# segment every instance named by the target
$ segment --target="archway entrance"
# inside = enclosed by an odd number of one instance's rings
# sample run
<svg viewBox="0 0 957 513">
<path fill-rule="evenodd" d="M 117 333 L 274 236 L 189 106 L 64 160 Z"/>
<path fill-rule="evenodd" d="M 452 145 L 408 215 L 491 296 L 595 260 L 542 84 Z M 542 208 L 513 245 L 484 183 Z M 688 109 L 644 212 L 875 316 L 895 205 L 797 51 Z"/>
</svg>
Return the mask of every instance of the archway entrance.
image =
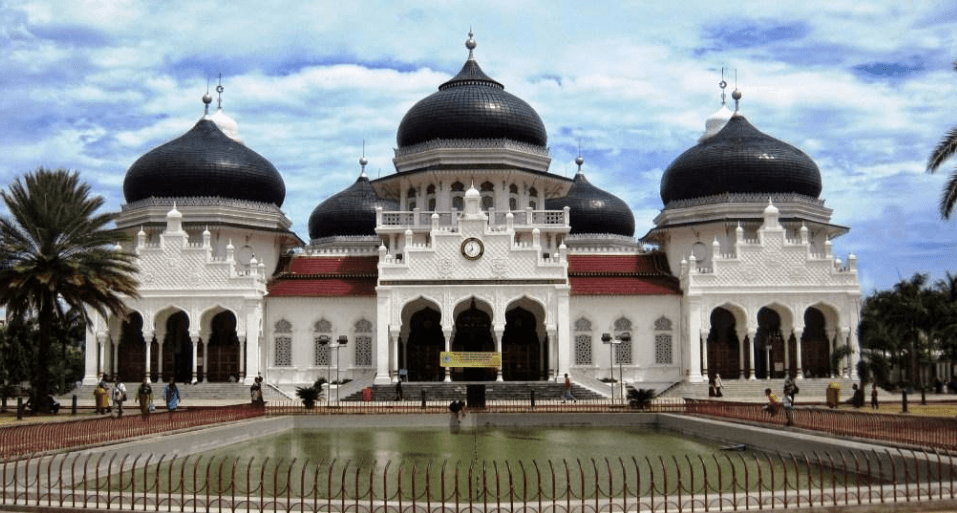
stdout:
<svg viewBox="0 0 957 513">
<path fill-rule="evenodd" d="M 173 380 L 179 382 L 191 382 L 193 357 L 192 344 L 189 334 L 189 317 L 182 311 L 172 314 L 166 321 L 166 333 L 163 344 L 162 381 L 169 382 Z"/>
<path fill-rule="evenodd" d="M 236 316 L 231 312 L 226 311 L 218 314 L 212 319 L 210 336 L 205 348 L 204 363 L 204 374 L 207 382 L 227 382 L 232 380 L 239 381 L 241 368 L 240 363 L 240 343 L 236 331 Z"/>
<path fill-rule="evenodd" d="M 440 365 L 440 353 L 444 350 L 445 340 L 441 327 L 441 315 L 439 311 L 427 306 L 411 316 L 409 334 L 404 350 L 399 353 L 399 367 L 407 370 L 407 380 L 412 381 L 442 381 L 444 377 L 444 369 Z"/>
<path fill-rule="evenodd" d="M 143 319 L 139 313 L 133 311 L 122 324 L 117 356 L 118 361 L 114 365 L 119 379 L 124 382 L 139 382 L 144 378 L 145 370 L 146 347 L 142 331 Z"/>
<path fill-rule="evenodd" d="M 533 381 L 547 378 L 543 362 L 547 361 L 546 351 L 538 334 L 538 320 L 533 313 L 521 307 L 517 307 L 506 312 L 506 324 L 502 339 L 503 380 L 508 381 Z"/>
<path fill-rule="evenodd" d="M 754 345 L 757 358 L 754 366 L 756 377 L 763 379 L 778 377 L 784 377 L 785 370 L 784 341 L 781 332 L 781 319 L 779 314 L 770 308 L 765 307 L 758 310 L 758 326 L 755 337 Z"/>
<path fill-rule="evenodd" d="M 805 311 L 804 318 L 805 326 L 802 338 L 802 369 L 807 377 L 827 377 L 831 375 L 830 354 L 830 346 L 826 331 L 826 320 L 824 314 L 816 308 L 809 308 Z"/>
<path fill-rule="evenodd" d="M 463 311 L 457 315 L 454 334 L 452 340 L 452 351 L 461 352 L 491 352 L 496 351 L 491 329 L 491 316 L 477 307 L 473 298 L 469 308 Z M 466 381 L 490 381 L 495 380 L 498 371 L 493 368 L 452 368 L 453 380 Z"/>
<path fill-rule="evenodd" d="M 714 379 L 719 373 L 724 379 L 735 378 L 739 377 L 741 366 L 739 361 L 740 353 L 740 343 L 736 330 L 736 319 L 730 311 L 724 308 L 717 308 L 711 312 L 710 323 L 711 327 L 707 341 L 707 353 L 708 375 L 709 379 Z"/>
</svg>

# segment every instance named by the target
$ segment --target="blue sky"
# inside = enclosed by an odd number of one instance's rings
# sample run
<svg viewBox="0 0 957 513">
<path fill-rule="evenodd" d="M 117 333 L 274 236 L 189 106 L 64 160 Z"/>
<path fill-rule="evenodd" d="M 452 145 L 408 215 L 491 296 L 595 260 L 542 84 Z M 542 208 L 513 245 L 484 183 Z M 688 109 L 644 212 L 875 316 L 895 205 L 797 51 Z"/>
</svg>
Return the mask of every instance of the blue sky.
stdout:
<svg viewBox="0 0 957 513">
<path fill-rule="evenodd" d="M 851 227 L 851 232 L 835 241 L 835 256 L 858 255 L 863 292 L 889 287 L 900 278 L 927 271 L 934 280 L 957 270 L 957 221 L 940 221 L 936 207 L 942 184 L 957 162 L 949 163 L 939 177 L 924 173 L 927 157 L 945 131 L 957 124 L 956 5 L 944 2 L 805 1 L 784 6 L 763 2 L 574 2 L 542 1 L 430 2 L 216 2 L 203 0 L 148 2 L 143 1 L 0 2 L 0 187 L 38 166 L 75 168 L 114 211 L 123 203 L 122 184 L 126 169 L 143 153 L 186 132 L 201 116 L 207 82 L 223 74 L 223 110 L 237 121 L 246 144 L 272 162 L 286 180 L 287 196 L 283 208 L 304 240 L 310 211 L 325 198 L 353 183 L 364 141 L 370 177 L 392 173 L 396 130 L 405 111 L 458 71 L 468 54 L 464 46 L 470 26 L 478 43 L 475 54 L 484 71 L 536 108 L 548 129 L 553 174 L 573 176 L 580 141 L 588 180 L 626 200 L 635 212 L 637 237 L 645 234 L 661 207 L 659 178 L 672 160 L 697 142 L 707 116 L 720 107 L 720 69 L 744 94 L 740 108 L 756 128 L 805 150 L 821 167 L 826 205 L 834 210 L 833 223 Z"/>
</svg>

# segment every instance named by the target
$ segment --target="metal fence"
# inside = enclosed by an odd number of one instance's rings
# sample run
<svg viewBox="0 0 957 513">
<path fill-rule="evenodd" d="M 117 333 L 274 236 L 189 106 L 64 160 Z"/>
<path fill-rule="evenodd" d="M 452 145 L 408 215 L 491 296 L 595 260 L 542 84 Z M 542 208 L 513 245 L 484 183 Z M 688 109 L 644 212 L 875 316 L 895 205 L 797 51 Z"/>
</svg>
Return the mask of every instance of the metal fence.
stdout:
<svg viewBox="0 0 957 513">
<path fill-rule="evenodd" d="M 212 408 L 195 408 L 171 413 L 153 414 L 145 417 L 132 413 L 122 417 L 101 417 L 52 422 L 5 426 L 0 429 L 0 459 L 61 449 L 109 443 L 141 436 L 225 422 L 229 422 L 263 415 L 263 410 L 244 405 L 239 406 Z"/>
<path fill-rule="evenodd" d="M 596 459 L 568 461 L 383 462 L 268 460 L 157 455 L 117 456 L 65 454 L 0 463 L 0 506 L 48 508 L 84 508 L 162 511 L 263 511 L 345 513 L 456 513 L 460 512 L 535 513 L 768 510 L 772 509 L 951 501 L 955 500 L 955 466 L 952 456 L 916 451 L 848 452 L 832 454 L 779 454 L 726 452 L 680 457 Z"/>
<path fill-rule="evenodd" d="M 894 414 L 881 414 L 813 407 L 806 408 L 798 407 L 791 411 L 793 426 L 837 435 L 857 437 L 906 445 L 957 451 L 957 418 L 942 417 L 913 416 Z M 755 422 L 785 425 L 789 419 L 783 409 L 774 415 L 768 414 L 760 404 L 686 399 L 685 411 L 690 414 L 699 414 Z"/>
<path fill-rule="evenodd" d="M 489 413 L 607 413 L 611 412 L 634 413 L 642 412 L 663 413 L 685 413 L 685 400 L 681 398 L 663 398 L 655 400 L 644 408 L 638 409 L 618 400 L 604 399 L 571 401 L 549 400 L 487 400 L 478 411 Z M 391 414 L 449 413 L 449 401 L 424 400 L 382 401 L 359 402 L 355 401 L 344 401 L 338 402 L 333 399 L 330 403 L 323 401 L 310 409 L 305 409 L 300 401 L 272 401 L 268 403 L 267 415 L 319 415 L 342 414 Z"/>
</svg>

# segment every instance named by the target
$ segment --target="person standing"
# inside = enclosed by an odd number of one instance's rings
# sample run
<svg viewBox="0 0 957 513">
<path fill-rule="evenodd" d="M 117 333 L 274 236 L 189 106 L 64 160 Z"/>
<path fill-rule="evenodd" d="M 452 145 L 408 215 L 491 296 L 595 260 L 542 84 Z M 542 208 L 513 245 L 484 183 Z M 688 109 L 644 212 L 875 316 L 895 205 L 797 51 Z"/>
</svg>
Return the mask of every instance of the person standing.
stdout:
<svg viewBox="0 0 957 513">
<path fill-rule="evenodd" d="M 879 409 L 878 398 L 878 386 L 876 382 L 872 384 L 871 397 L 871 405 L 872 409 Z"/>
<path fill-rule="evenodd" d="M 572 394 L 572 382 L 568 374 L 566 372 L 564 375 L 564 385 L 563 402 L 570 400 L 577 402 L 577 400 Z"/>
<path fill-rule="evenodd" d="M 175 382 L 176 381 L 172 381 L 164 388 L 164 399 L 167 406 L 167 410 L 171 413 L 175 411 L 181 398 L 179 390 Z"/>
<path fill-rule="evenodd" d="M 117 411 L 117 416 L 122 418 L 123 412 L 123 404 L 127 398 L 127 391 L 124 383 L 122 383 L 117 377 L 114 382 L 113 395 L 113 404 Z"/>
<path fill-rule="evenodd" d="M 723 391 L 722 393 L 723 384 L 721 379 L 720 374 L 716 373 L 714 382 L 715 388 L 715 397 L 719 398 L 723 397 Z"/>
<path fill-rule="evenodd" d="M 150 406 L 152 405 L 153 397 L 153 392 L 148 378 L 144 378 L 142 383 L 139 387 L 137 393 L 137 399 L 141 413 L 144 418 L 148 417 L 150 412 Z"/>
<path fill-rule="evenodd" d="M 784 382 L 783 389 L 783 393 L 785 397 L 789 399 L 793 405 L 795 399 L 795 395 L 799 390 L 797 386 L 793 380 L 790 375 L 787 375 Z"/>
<path fill-rule="evenodd" d="M 396 382 L 395 393 L 395 400 L 398 401 L 402 401 L 403 399 L 402 381 L 401 378 Z"/>
<path fill-rule="evenodd" d="M 95 406 L 95 412 L 97 415 L 109 412 L 109 393 L 107 390 L 105 382 L 101 381 L 94 390 Z"/>
</svg>

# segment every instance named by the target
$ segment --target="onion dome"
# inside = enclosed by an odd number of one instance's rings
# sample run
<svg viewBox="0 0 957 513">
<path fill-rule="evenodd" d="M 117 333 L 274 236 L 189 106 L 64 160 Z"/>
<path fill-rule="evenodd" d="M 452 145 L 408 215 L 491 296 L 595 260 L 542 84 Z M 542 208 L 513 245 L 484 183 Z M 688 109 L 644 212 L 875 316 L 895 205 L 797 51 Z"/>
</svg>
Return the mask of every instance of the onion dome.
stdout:
<svg viewBox="0 0 957 513">
<path fill-rule="evenodd" d="M 376 208 L 381 207 L 387 211 L 395 211 L 399 209 L 398 202 L 390 200 L 382 200 L 377 197 L 364 169 L 355 183 L 346 189 L 326 199 L 315 208 L 309 217 L 308 224 L 309 235 L 312 240 L 333 236 L 356 236 L 375 235 L 376 217 Z M 365 160 L 364 156 L 361 162 Z"/>
<path fill-rule="evenodd" d="M 716 135 L 707 137 L 678 157 L 665 171 L 661 181 L 660 196 L 666 206 L 673 201 L 727 194 L 777 194 L 792 193 L 818 198 L 822 189 L 822 181 L 819 168 L 809 156 L 795 147 L 762 133 L 753 126 L 741 114 L 735 114 Z"/>
<path fill-rule="evenodd" d="M 285 186 L 282 177 L 273 165 L 263 157 L 223 132 L 210 116 L 204 116 L 185 134 L 148 152 L 135 161 L 126 174 L 123 187 L 126 202 L 131 203 L 151 197 L 179 198 L 186 197 L 212 197 L 272 204 L 281 207 L 285 196 Z"/>
<path fill-rule="evenodd" d="M 547 200 L 545 208 L 549 210 L 560 210 L 567 206 L 570 210 L 570 216 L 571 234 L 611 234 L 632 237 L 634 233 L 635 225 L 632 211 L 622 199 L 591 184 L 580 169 L 585 160 L 581 157 L 577 157 L 576 162 L 579 166 L 579 170 L 574 179 L 566 197 Z"/>
<path fill-rule="evenodd" d="M 457 75 L 439 87 L 439 91 L 419 101 L 405 115 L 398 128 L 397 141 L 399 147 L 405 147 L 437 139 L 506 139 L 543 147 L 547 144 L 547 135 L 544 124 L 535 110 L 523 100 L 505 91 L 503 85 L 485 74 L 473 57 L 472 52 L 476 45 L 471 32 L 465 46 L 469 49 L 469 58 Z"/>
</svg>

